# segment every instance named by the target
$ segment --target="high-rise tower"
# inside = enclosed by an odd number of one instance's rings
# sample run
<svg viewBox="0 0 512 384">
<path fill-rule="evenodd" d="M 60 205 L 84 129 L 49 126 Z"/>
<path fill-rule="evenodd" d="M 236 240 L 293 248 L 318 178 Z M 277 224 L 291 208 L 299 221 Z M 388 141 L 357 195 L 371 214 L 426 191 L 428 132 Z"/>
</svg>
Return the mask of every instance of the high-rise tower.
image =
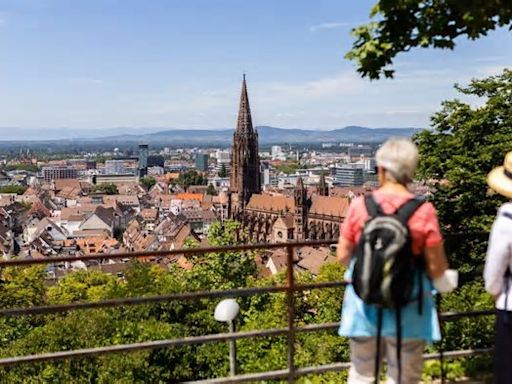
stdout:
<svg viewBox="0 0 512 384">
<path fill-rule="evenodd" d="M 238 118 L 236 131 L 234 132 L 231 159 L 230 189 L 231 195 L 230 212 L 230 216 L 233 217 L 243 210 L 249 201 L 252 194 L 260 193 L 261 189 L 260 176 L 260 166 L 258 150 L 258 133 L 253 127 L 247 89 L 246 80 L 244 74 L 243 79 Z"/>
<path fill-rule="evenodd" d="M 149 148 L 148 144 L 139 144 L 138 166 L 138 176 L 142 178 L 146 176 L 147 174 L 148 166 L 148 162 Z"/>
</svg>

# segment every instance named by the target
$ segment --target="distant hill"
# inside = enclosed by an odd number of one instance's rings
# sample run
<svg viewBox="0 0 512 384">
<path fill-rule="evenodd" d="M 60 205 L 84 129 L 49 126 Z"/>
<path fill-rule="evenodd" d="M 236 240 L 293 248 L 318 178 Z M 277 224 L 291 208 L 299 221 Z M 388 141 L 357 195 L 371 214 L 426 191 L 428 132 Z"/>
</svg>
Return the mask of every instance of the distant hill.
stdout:
<svg viewBox="0 0 512 384">
<path fill-rule="evenodd" d="M 227 145 L 231 143 L 234 129 L 211 129 L 207 130 L 195 129 L 175 129 L 163 130 L 156 128 L 121 128 L 80 130 L 66 129 L 23 129 L 15 128 L 7 130 L 6 128 L 1 130 L 0 141 L 7 142 L 17 141 L 32 142 L 50 141 L 55 142 L 66 141 L 70 143 L 76 142 L 93 144 L 97 142 L 125 143 L 144 142 L 151 144 L 180 145 L 184 144 L 201 145 L 208 144 Z M 415 128 L 369 128 L 357 126 L 348 126 L 343 128 L 331 130 L 305 129 L 288 129 L 265 126 L 257 127 L 259 135 L 260 144 L 337 142 L 343 141 L 354 142 L 381 142 L 392 136 L 401 136 L 410 137 L 421 129 Z"/>
<path fill-rule="evenodd" d="M 371 128 L 352 126 L 328 131 L 307 129 L 286 129 L 267 126 L 260 126 L 255 128 L 258 130 L 260 144 L 287 143 L 317 143 L 334 141 L 335 142 L 345 141 L 352 142 L 381 142 L 392 136 L 410 137 L 422 129 L 416 128 Z M 218 130 L 168 130 L 152 133 L 140 135 L 134 135 L 116 136 L 101 138 L 101 140 L 126 141 L 144 141 L 149 143 L 170 144 L 203 144 L 207 143 L 216 144 L 227 144 L 232 141 L 233 129 L 222 129 Z"/>
</svg>

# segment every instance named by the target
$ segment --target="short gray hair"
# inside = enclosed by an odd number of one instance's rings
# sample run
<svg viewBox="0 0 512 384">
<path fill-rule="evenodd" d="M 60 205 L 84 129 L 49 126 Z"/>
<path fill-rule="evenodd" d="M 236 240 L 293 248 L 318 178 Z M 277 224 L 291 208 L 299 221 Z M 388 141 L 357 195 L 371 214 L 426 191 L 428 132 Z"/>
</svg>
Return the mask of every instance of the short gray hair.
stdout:
<svg viewBox="0 0 512 384">
<path fill-rule="evenodd" d="M 413 178 L 418 162 L 418 150 L 415 144 L 408 138 L 392 138 L 388 140 L 380 147 L 376 153 L 376 160 L 377 166 L 384 168 L 386 171 L 386 178 L 404 185 L 413 180 Z"/>
</svg>

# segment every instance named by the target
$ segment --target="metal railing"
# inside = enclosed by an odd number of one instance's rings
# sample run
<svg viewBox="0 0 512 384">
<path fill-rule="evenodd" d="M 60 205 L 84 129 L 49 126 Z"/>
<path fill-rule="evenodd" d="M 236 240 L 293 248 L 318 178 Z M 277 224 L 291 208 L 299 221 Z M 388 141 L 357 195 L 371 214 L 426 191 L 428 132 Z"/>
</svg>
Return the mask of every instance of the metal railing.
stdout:
<svg viewBox="0 0 512 384">
<path fill-rule="evenodd" d="M 344 370 L 349 367 L 349 363 L 344 362 L 300 368 L 295 365 L 295 355 L 296 333 L 302 333 L 335 330 L 339 323 L 325 323 L 300 326 L 295 326 L 295 293 L 309 290 L 342 287 L 346 283 L 342 281 L 337 281 L 300 284 L 296 284 L 294 269 L 294 251 L 297 247 L 310 246 L 329 246 L 335 243 L 334 239 L 274 244 L 255 244 L 184 249 L 167 251 L 144 252 L 57 257 L 40 259 L 16 259 L 0 261 L 0 268 L 11 266 L 24 266 L 40 264 L 51 264 L 76 261 L 95 261 L 109 259 L 134 259 L 150 257 L 173 257 L 197 255 L 230 251 L 243 251 L 266 250 L 282 248 L 286 249 L 286 285 L 263 287 L 177 293 L 157 296 L 118 298 L 91 302 L 80 302 L 76 303 L 0 309 L 0 316 L 18 316 L 63 313 L 76 310 L 106 308 L 187 300 L 195 300 L 209 298 L 244 297 L 269 293 L 286 293 L 287 309 L 287 327 L 281 328 L 214 334 L 91 348 L 13 357 L 0 359 L 0 368 L 22 364 L 48 362 L 69 359 L 92 357 L 115 353 L 157 349 L 161 348 L 201 344 L 262 337 L 287 336 L 287 369 L 247 374 L 189 382 L 193 383 L 236 383 L 276 379 L 285 379 L 292 384 L 299 376 Z M 459 313 L 449 312 L 441 315 L 442 321 L 451 321 L 465 317 L 487 316 L 494 314 L 494 310 L 484 310 Z M 444 353 L 443 357 L 448 359 L 489 353 L 492 349 L 479 349 L 477 350 L 449 351 Z M 424 359 L 439 359 L 441 354 L 426 354 Z"/>
</svg>

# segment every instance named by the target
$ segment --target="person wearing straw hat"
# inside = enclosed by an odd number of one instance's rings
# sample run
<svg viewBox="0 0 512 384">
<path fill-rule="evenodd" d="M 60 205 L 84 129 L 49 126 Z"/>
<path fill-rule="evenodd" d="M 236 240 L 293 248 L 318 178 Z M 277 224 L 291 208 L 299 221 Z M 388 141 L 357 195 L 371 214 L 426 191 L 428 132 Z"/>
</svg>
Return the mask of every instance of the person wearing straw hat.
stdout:
<svg viewBox="0 0 512 384">
<path fill-rule="evenodd" d="M 512 384 L 512 365 L 510 364 L 512 356 L 512 282 L 511 278 L 512 264 L 512 202 L 507 202 L 500 207 L 492 227 L 489 239 L 484 271 L 485 289 L 496 298 L 496 329 L 494 358 L 495 362 L 494 371 L 494 384 Z M 487 181 L 490 188 L 502 195 L 512 200 L 512 151 L 506 155 L 503 165 L 492 170 L 488 175 Z"/>
</svg>

